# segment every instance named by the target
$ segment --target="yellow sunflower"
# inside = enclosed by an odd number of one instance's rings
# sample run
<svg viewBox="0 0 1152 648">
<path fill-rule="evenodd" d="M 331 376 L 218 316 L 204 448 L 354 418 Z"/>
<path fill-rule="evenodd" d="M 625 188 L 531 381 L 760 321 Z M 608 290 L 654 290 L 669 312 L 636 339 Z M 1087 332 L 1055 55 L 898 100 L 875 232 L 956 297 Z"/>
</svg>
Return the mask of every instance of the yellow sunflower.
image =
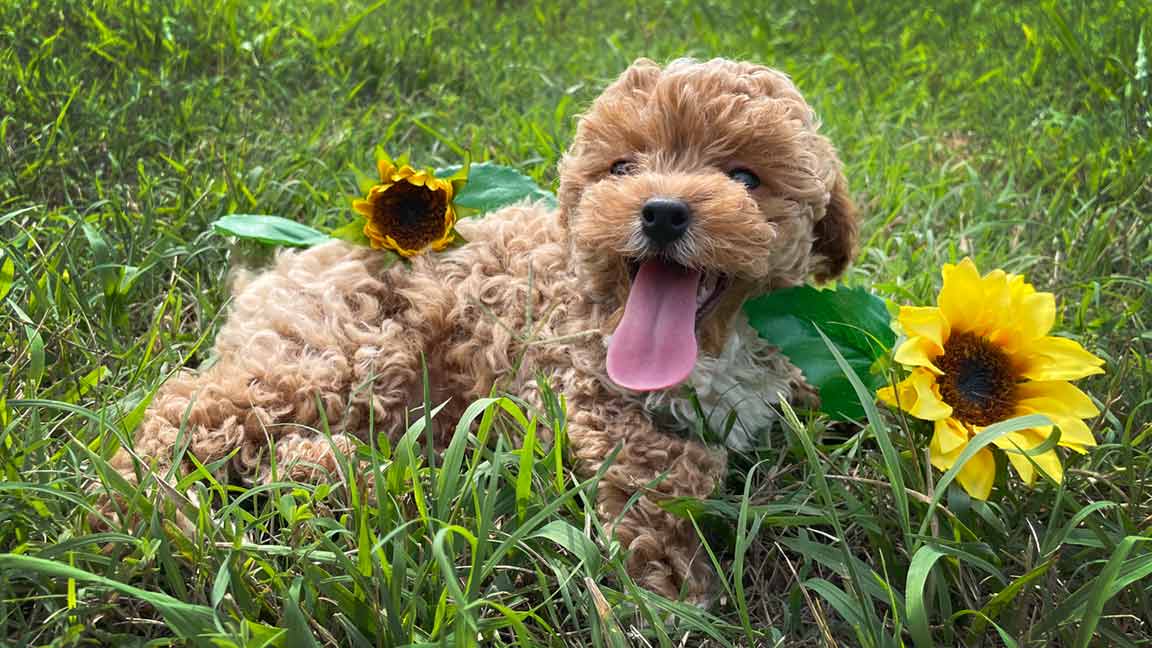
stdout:
<svg viewBox="0 0 1152 648">
<path fill-rule="evenodd" d="M 437 178 L 431 171 L 417 170 L 405 164 L 398 167 L 389 160 L 382 159 L 377 162 L 381 183 L 371 187 L 365 200 L 356 200 L 353 204 L 354 209 L 365 217 L 363 231 L 373 249 L 390 249 L 407 258 L 429 250 L 438 251 L 452 243 L 457 215 L 452 202 L 455 194 L 455 188 L 452 180 Z"/>
<path fill-rule="evenodd" d="M 969 257 L 956 265 L 946 264 L 942 268 L 943 284 L 934 307 L 901 307 L 898 320 L 907 338 L 896 350 L 895 360 L 911 370 L 906 380 L 878 391 L 879 399 L 920 419 L 934 421 L 935 430 L 930 446 L 930 462 L 941 471 L 952 467 L 968 442 L 986 426 L 1017 416 L 1043 413 L 1061 430 L 1058 445 L 1083 453 L 1097 442 L 1084 420 L 1100 413 L 1087 395 L 1068 381 L 1103 372 L 1103 361 L 1072 340 L 1048 335 L 1055 320 L 1055 295 L 1037 291 L 1020 276 L 995 270 L 982 277 Z M 993 484 L 996 461 L 987 446 L 971 458 L 956 476 L 970 496 L 987 500 Z M 1029 450 L 1042 444 L 1052 432 L 1051 425 L 1005 434 L 993 443 L 1003 450 Z M 1030 457 L 1046 474 L 1059 483 L 1064 471 L 1054 448 Z M 1015 451 L 1006 453 L 1011 464 L 1029 486 L 1035 481 L 1035 470 L 1028 457 Z"/>
</svg>

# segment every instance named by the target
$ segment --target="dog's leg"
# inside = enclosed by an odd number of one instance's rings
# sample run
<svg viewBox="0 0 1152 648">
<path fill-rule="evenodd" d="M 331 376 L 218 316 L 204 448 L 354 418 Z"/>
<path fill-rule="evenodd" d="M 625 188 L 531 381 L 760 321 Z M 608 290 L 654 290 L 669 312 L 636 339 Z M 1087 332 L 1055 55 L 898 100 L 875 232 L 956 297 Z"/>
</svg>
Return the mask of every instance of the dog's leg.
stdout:
<svg viewBox="0 0 1152 648">
<path fill-rule="evenodd" d="M 597 508 L 602 521 L 629 552 L 628 571 L 644 587 L 673 599 L 682 597 L 693 603 L 706 604 L 712 593 L 712 569 L 691 521 L 668 513 L 656 503 L 662 500 L 679 497 L 703 498 L 712 493 L 724 474 L 725 456 L 696 442 L 663 434 L 657 431 L 640 411 L 624 411 L 590 400 L 569 401 L 572 405 L 569 426 L 570 440 L 582 474 L 594 474 L 619 445 L 620 450 L 598 486 Z"/>
</svg>

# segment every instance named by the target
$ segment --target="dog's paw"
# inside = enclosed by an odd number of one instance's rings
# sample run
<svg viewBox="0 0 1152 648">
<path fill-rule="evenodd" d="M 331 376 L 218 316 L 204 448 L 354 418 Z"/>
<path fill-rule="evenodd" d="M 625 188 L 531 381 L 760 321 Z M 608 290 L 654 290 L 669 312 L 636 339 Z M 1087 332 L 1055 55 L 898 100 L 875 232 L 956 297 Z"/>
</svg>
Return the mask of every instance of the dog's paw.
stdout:
<svg viewBox="0 0 1152 648">
<path fill-rule="evenodd" d="M 696 542 L 694 546 L 672 545 L 654 535 L 643 535 L 636 538 L 629 547 L 628 571 L 641 586 L 669 599 L 678 600 L 703 608 L 709 607 L 716 598 L 716 577 L 705 552 Z"/>
<path fill-rule="evenodd" d="M 98 533 L 128 530 L 139 526 L 155 507 L 163 507 L 162 516 L 173 524 L 178 531 L 186 535 L 190 535 L 195 532 L 196 526 L 181 508 L 196 507 L 195 495 L 191 493 L 181 494 L 170 484 L 158 481 L 146 507 L 134 498 L 148 497 L 144 490 L 139 490 L 130 497 L 113 491 L 101 483 L 93 484 L 88 490 L 93 502 L 92 508 L 86 515 L 89 528 Z"/>
</svg>

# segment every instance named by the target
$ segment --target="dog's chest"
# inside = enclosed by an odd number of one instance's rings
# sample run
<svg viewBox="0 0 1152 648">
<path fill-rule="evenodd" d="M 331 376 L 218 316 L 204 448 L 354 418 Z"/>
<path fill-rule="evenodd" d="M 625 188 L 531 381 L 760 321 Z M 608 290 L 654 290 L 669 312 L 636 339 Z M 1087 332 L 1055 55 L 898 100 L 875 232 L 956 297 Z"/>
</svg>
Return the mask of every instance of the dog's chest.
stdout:
<svg viewBox="0 0 1152 648">
<path fill-rule="evenodd" d="M 774 347 L 762 339 L 741 318 L 720 354 L 716 356 L 701 355 L 695 369 L 684 386 L 676 389 L 650 393 L 644 399 L 644 406 L 662 427 L 670 427 L 680 431 L 695 429 L 702 418 L 713 434 L 724 435 L 726 428 L 725 445 L 736 450 L 747 450 L 755 446 L 762 436 L 779 418 L 777 403 L 791 398 L 794 369 Z"/>
</svg>

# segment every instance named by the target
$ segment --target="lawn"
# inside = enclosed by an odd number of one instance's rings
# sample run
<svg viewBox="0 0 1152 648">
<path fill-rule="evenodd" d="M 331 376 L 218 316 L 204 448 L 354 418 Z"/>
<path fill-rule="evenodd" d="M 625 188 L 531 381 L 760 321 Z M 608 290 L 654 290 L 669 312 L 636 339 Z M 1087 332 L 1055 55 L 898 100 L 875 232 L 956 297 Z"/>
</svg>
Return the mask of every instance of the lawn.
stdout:
<svg viewBox="0 0 1152 648">
<path fill-rule="evenodd" d="M 402 645 L 1152 646 L 1152 179 L 1152 5 L 1130 1 L 1015 3 L 822 2 L 783 3 L 670 0 L 663 2 L 336 2 L 332 0 L 7 0 L 0 5 L 0 543 L 0 617 L 5 645 L 397 646 Z M 315 486 L 279 482 L 249 491 L 217 482 L 207 465 L 183 482 L 202 505 L 186 508 L 198 531 L 181 534 L 152 503 L 109 476 L 105 460 L 127 439 L 155 388 L 173 371 L 205 361 L 226 306 L 228 269 L 266 254 L 211 233 L 210 222 L 227 213 L 279 214 L 322 228 L 347 221 L 359 171 L 370 172 L 377 144 L 431 166 L 489 160 L 517 167 L 549 189 L 578 112 L 636 56 L 748 58 L 791 72 L 837 145 L 866 218 L 861 257 L 843 280 L 897 304 L 931 304 L 940 283 L 939 266 L 971 255 L 982 268 L 1017 272 L 1058 297 L 1057 333 L 1077 340 L 1106 360 L 1107 373 L 1081 382 L 1103 413 L 1090 423 L 1100 445 L 1085 456 L 1065 452 L 1065 481 L 1029 487 L 1002 475 L 988 503 L 951 488 L 929 506 L 940 472 L 926 466 L 927 427 L 893 414 L 850 429 L 807 416 L 776 432 L 755 456 L 733 457 L 727 487 L 696 514 L 724 583 L 718 601 L 705 611 L 640 592 L 625 575 L 620 549 L 587 510 L 591 487 L 563 467 L 564 443 L 526 453 L 511 442 L 536 424 L 563 425 L 561 409 L 525 413 L 508 400 L 481 401 L 460 421 L 435 421 L 457 431 L 453 450 L 441 458 L 425 452 L 422 419 L 399 443 L 363 449 L 379 466 L 374 499 L 352 483 Z M 89 525 L 93 486 L 122 491 L 136 515 L 107 532 Z M 886 462 L 877 441 L 890 437 L 899 454 Z"/>
</svg>

